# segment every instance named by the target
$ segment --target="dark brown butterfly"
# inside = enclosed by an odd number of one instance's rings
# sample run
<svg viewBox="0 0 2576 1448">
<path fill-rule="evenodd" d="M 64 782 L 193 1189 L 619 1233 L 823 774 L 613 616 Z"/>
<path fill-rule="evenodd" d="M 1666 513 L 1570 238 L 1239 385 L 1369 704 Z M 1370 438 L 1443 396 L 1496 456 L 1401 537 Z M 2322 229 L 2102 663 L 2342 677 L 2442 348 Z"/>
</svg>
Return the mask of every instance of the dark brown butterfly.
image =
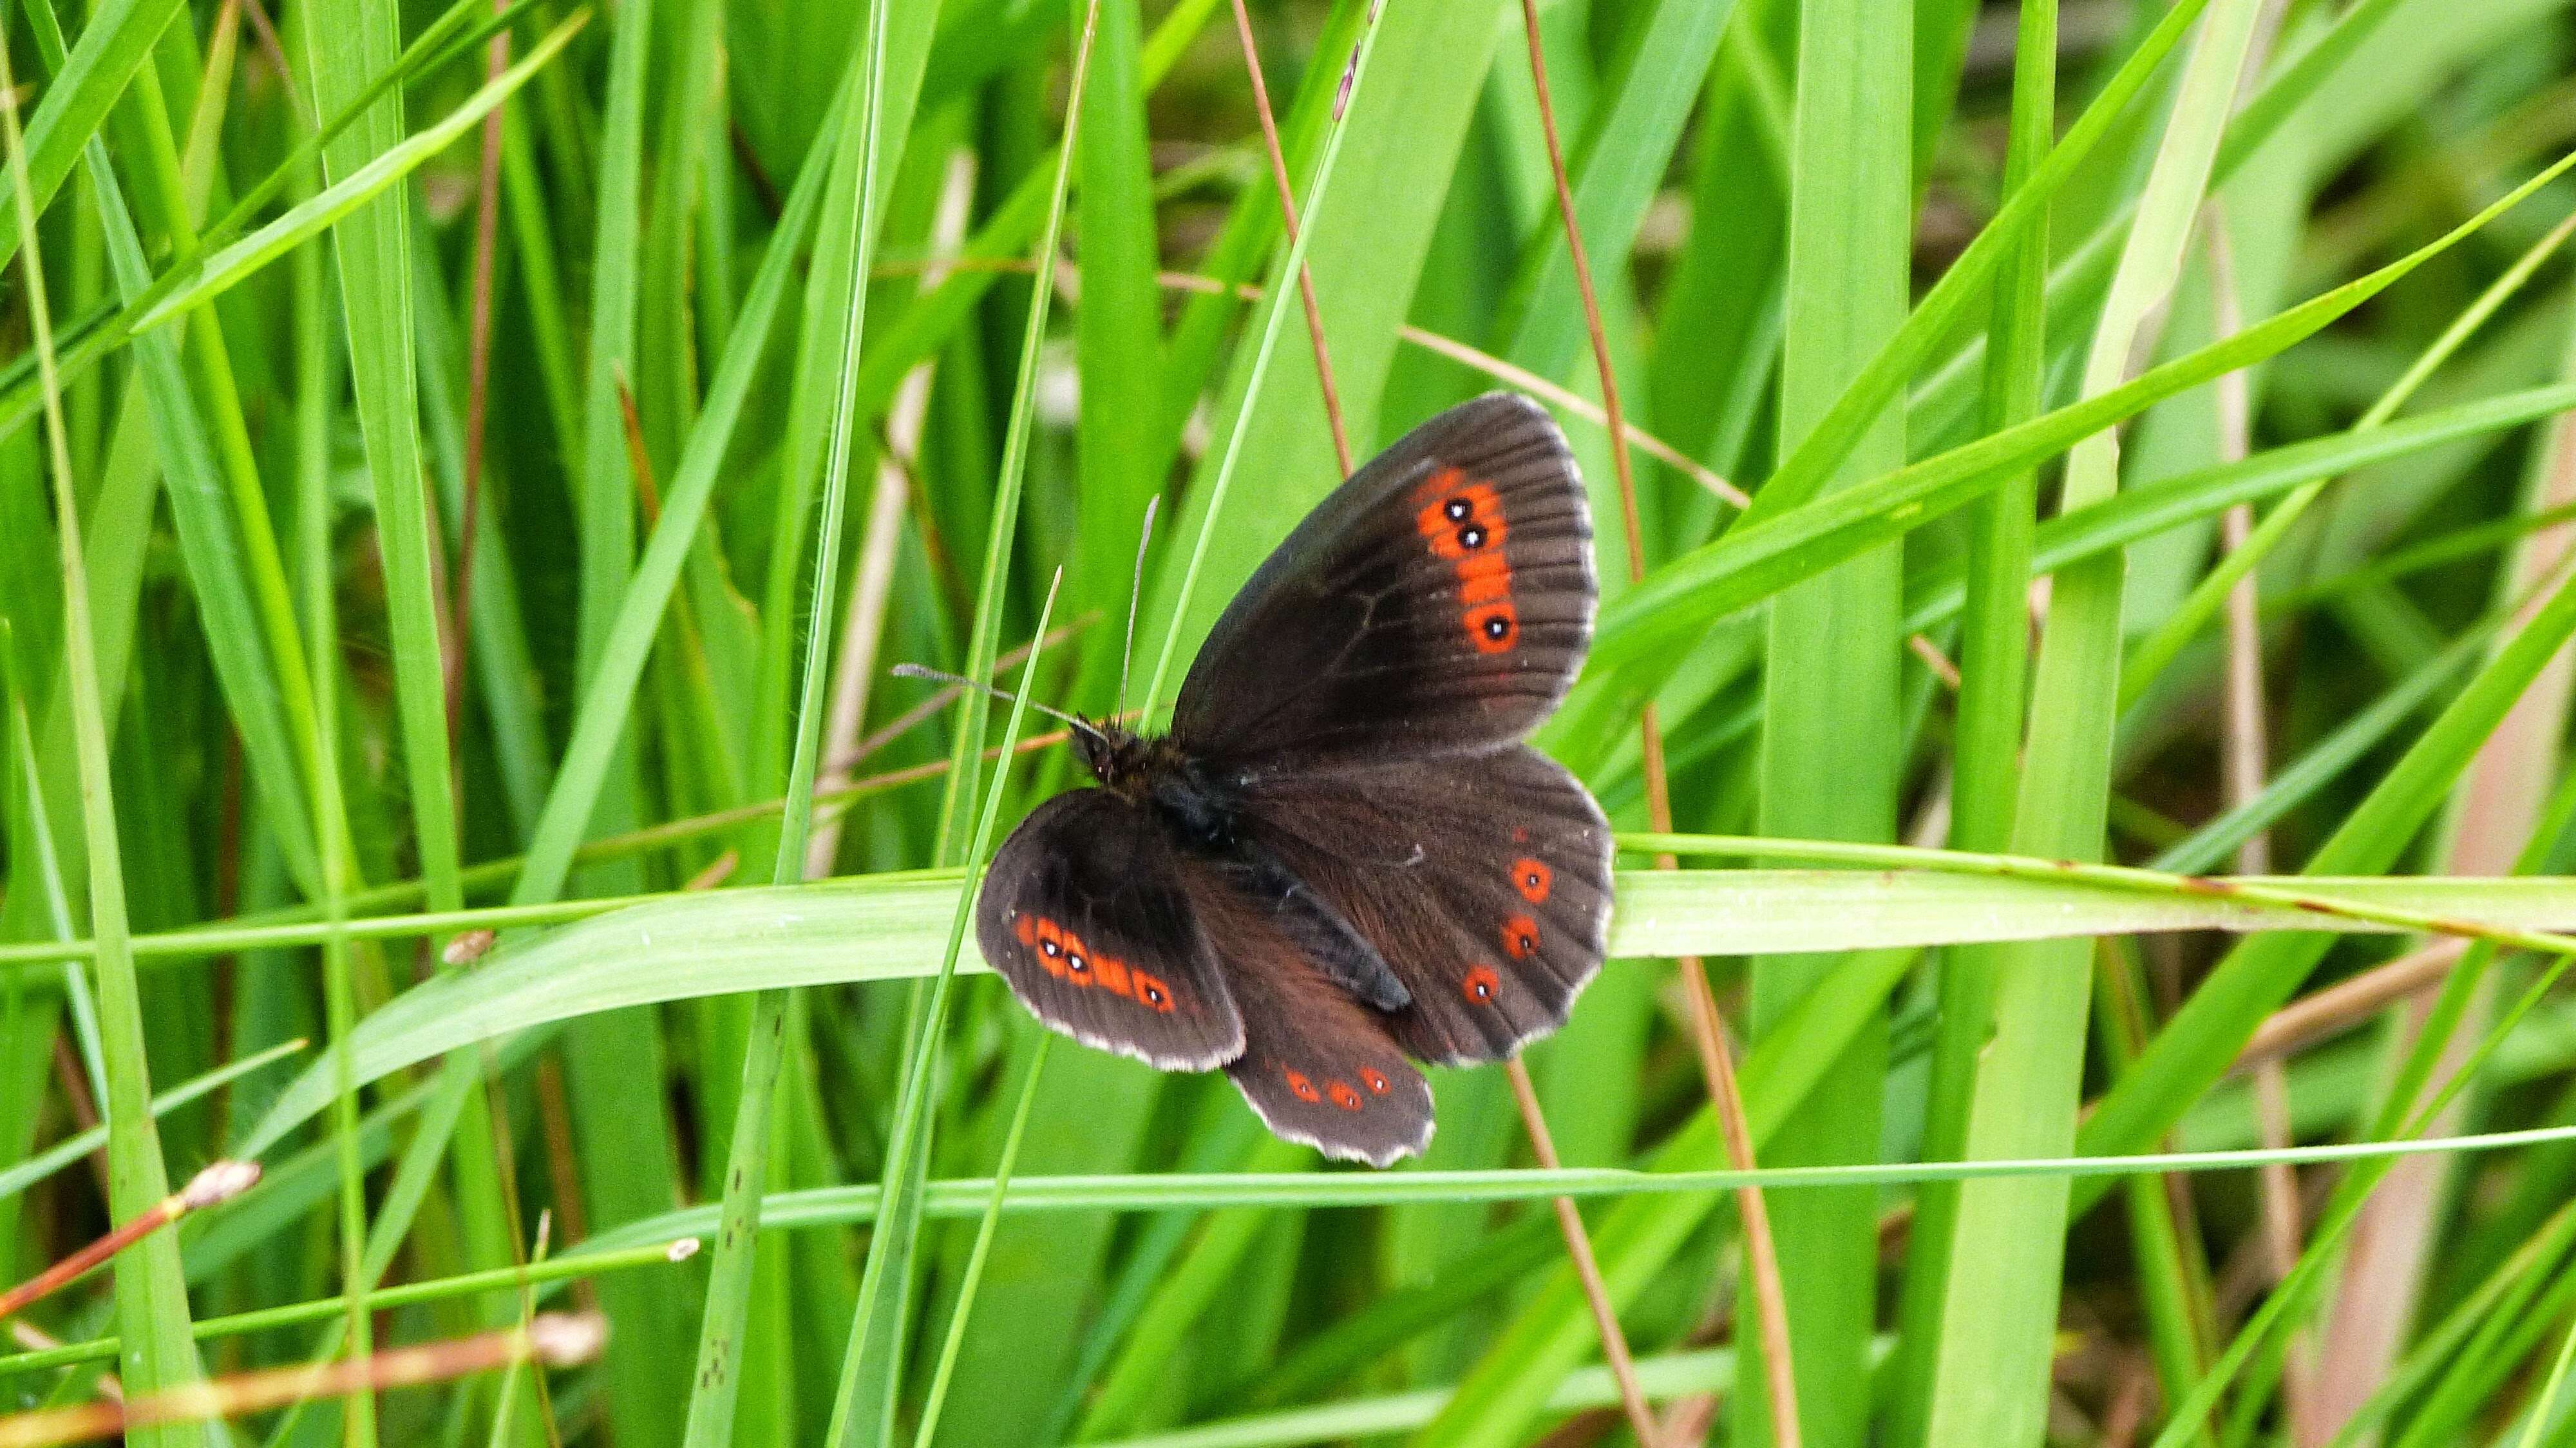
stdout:
<svg viewBox="0 0 2576 1448">
<path fill-rule="evenodd" d="M 1612 842 L 1600 808 L 1563 768 L 1520 742 L 1565 695 L 1589 643 L 1596 602 L 1586 495 L 1561 433 L 1535 403 L 1497 392 L 1454 408 L 1414 430 L 1328 496 L 1260 567 L 1214 627 L 1178 695 L 1170 734 L 1148 739 L 1111 724 L 1078 726 L 1075 747 L 1101 786 L 1060 795 L 1031 813 L 994 857 L 977 906 L 981 950 L 1038 1019 L 1080 1040 L 1170 1070 L 1223 1069 L 1278 1136 L 1380 1166 L 1425 1147 L 1434 1128 L 1431 1091 L 1406 1057 L 1448 1065 L 1498 1060 L 1558 1026 L 1605 956 Z"/>
</svg>

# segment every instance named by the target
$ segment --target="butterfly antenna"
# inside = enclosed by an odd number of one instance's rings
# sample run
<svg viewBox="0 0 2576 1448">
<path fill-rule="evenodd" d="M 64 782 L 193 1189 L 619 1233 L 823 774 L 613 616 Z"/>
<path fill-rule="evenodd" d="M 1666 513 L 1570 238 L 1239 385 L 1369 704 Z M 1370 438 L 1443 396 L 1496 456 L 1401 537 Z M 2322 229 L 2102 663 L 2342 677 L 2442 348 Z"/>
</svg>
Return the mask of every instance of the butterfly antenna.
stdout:
<svg viewBox="0 0 2576 1448">
<path fill-rule="evenodd" d="M 955 686 L 980 690 L 1005 703 L 1022 702 L 1019 695 L 996 686 L 915 664 L 903 663 L 892 667 L 890 671 L 894 676 L 943 682 Z M 1098 740 L 1106 740 L 1101 730 L 1089 721 L 1033 700 L 1026 700 L 1028 707 Z"/>
<path fill-rule="evenodd" d="M 1141 596 L 1141 585 L 1147 550 L 1159 501 L 1159 495 L 1149 499 L 1144 511 L 1131 586 L 1131 601 L 1126 623 L 1119 684 L 1112 718 L 1124 718 L 1124 702 L 1132 660 L 1134 633 Z"/>
</svg>

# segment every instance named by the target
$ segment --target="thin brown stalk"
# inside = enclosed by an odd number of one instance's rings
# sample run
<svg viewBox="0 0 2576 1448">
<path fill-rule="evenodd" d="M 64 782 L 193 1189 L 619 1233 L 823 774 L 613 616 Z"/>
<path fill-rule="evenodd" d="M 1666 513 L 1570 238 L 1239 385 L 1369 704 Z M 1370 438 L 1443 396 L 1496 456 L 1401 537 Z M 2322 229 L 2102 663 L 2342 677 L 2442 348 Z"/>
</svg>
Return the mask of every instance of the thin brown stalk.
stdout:
<svg viewBox="0 0 2576 1448">
<path fill-rule="evenodd" d="M 580 1176 L 570 1121 L 570 1112 L 560 1064 L 551 1051 L 540 1058 L 535 1078 L 537 1114 L 545 1146 L 548 1180 L 556 1212 L 561 1215 L 563 1240 L 568 1247 L 580 1245 L 588 1236 L 581 1194 Z M 584 1311 L 597 1311 L 596 1288 L 587 1277 L 574 1279 L 572 1291 Z"/>
<path fill-rule="evenodd" d="M 1623 1407 L 1642 1448 L 1654 1448 L 1656 1425 L 1634 1371 L 1632 1357 L 1579 1213 L 1569 1198 L 1556 1198 L 1553 1207 L 1567 1251 L 1596 1322 L 1604 1356 L 1618 1384 Z M 1298 225 L 1296 206 L 1243 0 L 1234 0 L 1238 28 L 1266 148 L 1277 184 L 1286 233 L 1293 247 Z M 1300 281 L 1309 324 L 1310 340 L 1342 474 L 1348 477 L 1354 464 L 1340 417 L 1331 361 L 1309 274 L 1301 268 Z M 1553 1169 L 1558 1157 L 1524 1063 L 1517 1056 L 1505 1063 L 1527 1132 L 1539 1159 Z M 1344 74 L 1345 93 L 1336 102 L 1337 121 L 1351 80 Z M 1624 446 L 1614 437 L 1614 447 L 1624 460 Z M 1614 401 L 1610 415 L 1615 435 L 1617 415 Z"/>
<path fill-rule="evenodd" d="M 2396 1360 L 2429 1278 L 2427 1266 L 2438 1248 L 2449 1163 L 2394 1163 L 2355 1223 L 2345 1265 L 2323 1312 L 2325 1342 L 2318 1371 L 2327 1429 L 2338 1432 L 2368 1395 L 2361 1382 L 2378 1381 Z M 2557 776 L 2576 672 L 2576 656 L 2563 649 L 2552 659 L 2482 743 L 2455 787 L 2436 866 L 2445 874 L 2511 874 L 2532 840 L 2547 792 Z M 2507 560 L 2499 584 L 2500 596 L 2525 595 L 2514 626 L 2529 618 L 2546 580 L 2563 574 L 2576 559 L 2576 539 L 2562 526 L 2526 536 Z M 2576 500 L 2576 422 L 2561 416 L 2536 454 L 2521 506 L 2532 513 Z M 2467 1065 L 2483 1032 L 2493 980 L 2474 994 L 2440 1051 L 2438 1078 L 2446 1081 Z M 2428 989 L 2404 1002 L 2397 1013 L 2397 1041 L 2413 1043 L 2434 1008 Z M 2427 1130 L 2448 1132 L 2461 1119 L 2466 1103 L 2457 1098 Z M 2560 357 L 2560 375 L 2576 375 L 2576 341 Z"/>
<path fill-rule="evenodd" d="M 1580 228 L 1553 106 L 1536 0 L 1520 0 L 1534 92 L 1558 208 L 1597 370 L 1620 504 L 1631 583 L 1644 579 L 1645 560 L 1627 428 L 1592 271 Z M 1802 1438 L 1783 1287 L 1765 1203 L 1759 1188 L 1747 1186 L 1737 1193 L 1755 1304 L 1775 1448 L 1797 1448 Z M 1741 1171 L 1755 1169 L 1752 1140 L 1724 1037 L 1721 1018 L 1701 960 L 1688 956 L 1677 962 L 1689 1003 L 1690 1032 L 1722 1130 L 1729 1167 Z M 1650 824 L 1660 833 L 1673 830 L 1668 777 L 1656 704 L 1650 696 L 1640 708 L 1641 755 Z M 1659 869 L 1678 868 L 1673 856 L 1658 856 Z"/>
<path fill-rule="evenodd" d="M 657 482 L 641 428 L 640 415 L 622 366 L 616 369 L 615 385 L 625 443 L 637 491 L 639 520 L 648 532 L 658 523 L 660 506 Z"/>
<path fill-rule="evenodd" d="M 524 1326 L 376 1353 L 371 1358 L 264 1370 L 207 1380 L 118 1404 L 102 1402 L 0 1418 L 0 1448 L 42 1448 L 109 1437 L 135 1428 L 232 1417 L 279 1408 L 314 1397 L 354 1395 L 445 1381 L 530 1361 L 557 1368 L 580 1365 L 597 1357 L 608 1333 L 605 1320 L 595 1314 L 541 1314 Z"/>
<path fill-rule="evenodd" d="M 1622 1404 L 1641 1448 L 1652 1448 L 1661 1441 L 1660 1428 L 1649 1407 L 1579 1211 L 1571 1198 L 1559 1196 L 1550 1201 L 1581 1288 L 1594 1316 L 1605 1359 L 1618 1386 Z M 1542 1167 L 1553 1172 L 1562 1167 L 1525 1063 L 1517 1054 L 1505 1062 L 1506 1074 L 1537 1159 Z"/>
<path fill-rule="evenodd" d="M 817 802 L 860 781 L 847 780 L 849 769 L 940 712 L 962 694 L 962 686 L 949 683 L 854 744 L 826 756 L 827 776 L 840 776 L 845 782 L 839 785 L 817 784 Z M 1096 619 L 1095 614 L 1087 614 L 1049 632 L 1041 641 L 1049 650 L 1059 646 Z M 1033 645 L 1025 642 L 997 657 L 993 670 L 998 675 L 1024 661 Z"/>
<path fill-rule="evenodd" d="M 261 52 L 276 72 L 281 89 L 293 111 L 310 127 L 318 127 L 319 117 L 305 105 L 294 77 L 293 68 L 271 19 L 260 0 L 242 0 L 242 8 L 248 19 Z"/>
<path fill-rule="evenodd" d="M 728 848 L 712 860 L 681 886 L 684 891 L 710 891 L 720 887 L 738 869 L 740 858 L 738 850 Z"/>
<path fill-rule="evenodd" d="M 1950 693 L 1956 694 L 1961 687 L 1962 677 L 1959 668 L 1928 636 L 1918 632 L 1910 635 L 1907 641 L 1908 646 Z"/>
<path fill-rule="evenodd" d="M 59 1032 L 54 1040 L 53 1059 L 56 1077 L 75 1127 L 84 1133 L 96 1130 L 102 1123 L 86 1068 L 68 1034 Z M 87 1164 L 101 1197 L 105 1199 L 110 1189 L 110 1166 L 106 1148 L 104 1142 L 88 1155 Z"/>
<path fill-rule="evenodd" d="M 2248 571 L 2231 589 L 2227 600 L 2222 753 L 2224 796 L 2230 808 L 2243 807 L 2261 794 L 2269 770 L 2258 571 Z M 2287 1278 L 2302 1253 L 2299 1189 L 2293 1168 L 2277 1161 L 2259 1170 L 2262 1236 L 2273 1282 Z M 2313 1337 L 2304 1327 L 2292 1334 L 2283 1366 L 2282 1398 L 2292 1444 L 2305 1448 L 2321 1443 L 2325 1436 L 2317 1402 Z M 2243 325 L 2224 210 L 2214 197 L 2206 206 L 2207 255 L 2217 336 L 2233 336 Z M 2248 376 L 2239 370 L 2216 382 L 2218 462 L 2240 462 L 2251 453 L 2251 403 Z M 2258 1131 L 2264 1148 L 2289 1146 L 2290 1122 L 2285 1069 L 2279 1057 L 2269 1057 L 2253 1066 Z M 2236 855 L 2239 874 L 2268 875 L 2272 864 L 2267 832 L 2256 831 L 2243 842 Z M 2223 547 L 2231 554 L 2247 545 L 2254 527 L 2251 504 L 2238 504 L 2223 516 Z"/>
<path fill-rule="evenodd" d="M 1608 418 L 1600 405 L 1554 382 L 1464 342 L 1408 323 L 1398 326 L 1398 338 L 1538 397 L 1555 407 L 1606 428 Z M 1749 497 L 1721 475 L 1658 436 L 1630 421 L 1624 426 L 1631 445 L 1675 469 L 1738 510 L 1749 505 Z M 1158 271 L 1156 283 L 1166 289 L 1214 296 L 1230 291 L 1249 302 L 1260 299 L 1260 287 L 1184 272 Z M 967 258 L 956 261 L 951 270 L 1031 273 L 1036 263 L 1024 258 Z M 1058 291 L 1079 301 L 1079 271 L 1074 261 L 1057 261 Z M 897 276 L 921 272 L 929 265 L 918 260 L 881 263 L 872 275 Z"/>
<path fill-rule="evenodd" d="M 485 453 L 500 163 L 505 102 L 486 115 L 482 127 L 469 318 L 468 374 L 456 564 L 442 661 L 451 752 L 460 727 L 464 684 L 463 677 Z M 492 35 L 487 45 L 485 78 L 488 85 L 508 68 L 509 34 L 506 28 Z M 506 7 L 507 0 L 492 0 L 496 14 Z M 460 814 L 466 793 L 456 790 Z"/>
<path fill-rule="evenodd" d="M 53 1351 L 64 1346 L 63 1341 L 21 1320 L 9 1323 L 10 1337 L 23 1349 L 33 1352 Z M 121 1403 L 126 1400 L 122 1384 L 114 1373 L 101 1371 L 91 1386 L 97 1395 L 110 1402 Z"/>
<path fill-rule="evenodd" d="M 1245 1 L 1232 0 L 1239 40 L 1281 208 L 1285 238 L 1293 249 L 1298 236 L 1298 213 Z M 1316 363 L 1320 390 L 1341 474 L 1347 478 L 1354 470 L 1354 462 L 1328 354 L 1320 309 L 1315 296 L 1310 267 L 1301 259 L 1297 280 Z"/>
<path fill-rule="evenodd" d="M 2241 1050 L 2237 1065 L 2242 1068 L 2290 1055 L 2317 1041 L 2362 1024 L 2389 1005 L 2413 995 L 2438 982 L 2466 950 L 2469 941 L 2455 936 L 2437 941 L 2294 1001 L 2269 1015 Z"/>
<path fill-rule="evenodd" d="M 192 1211 L 216 1205 L 240 1194 L 258 1181 L 262 1169 L 255 1163 L 222 1161 L 206 1167 L 177 1192 L 86 1245 L 56 1261 L 25 1282 L 0 1294 L 0 1319 L 9 1318 L 108 1261 L 122 1251 Z"/>
<path fill-rule="evenodd" d="M 2153 1367 L 2142 1352 L 2131 1357 L 2122 1368 L 2104 1419 L 2099 1441 L 2103 1448 L 2132 1448 L 2142 1427 L 2146 1424 L 2156 1382 Z"/>
</svg>

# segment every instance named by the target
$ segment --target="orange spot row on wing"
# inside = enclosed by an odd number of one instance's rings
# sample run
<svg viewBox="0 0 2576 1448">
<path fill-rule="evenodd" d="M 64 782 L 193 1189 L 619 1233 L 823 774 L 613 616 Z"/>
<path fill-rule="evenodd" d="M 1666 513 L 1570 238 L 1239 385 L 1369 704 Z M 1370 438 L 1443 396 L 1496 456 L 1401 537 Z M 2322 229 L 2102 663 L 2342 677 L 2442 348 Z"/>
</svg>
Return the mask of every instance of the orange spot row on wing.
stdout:
<svg viewBox="0 0 2576 1448">
<path fill-rule="evenodd" d="M 1504 949 L 1514 959 L 1526 958 L 1537 950 L 1539 945 L 1538 926 L 1529 915 L 1516 915 L 1504 921 L 1501 932 Z"/>
<path fill-rule="evenodd" d="M 1434 555 L 1448 561 L 1457 579 L 1466 636 L 1479 653 L 1507 653 L 1517 642 L 1518 619 L 1511 586 L 1512 571 L 1503 550 L 1509 529 L 1498 495 L 1489 483 L 1471 479 L 1462 469 L 1446 467 L 1437 470 L 1413 493 L 1418 529 Z"/>
<path fill-rule="evenodd" d="M 1165 981 L 1120 959 L 1095 953 L 1080 937 L 1050 918 L 1022 913 L 1015 922 L 1013 931 L 1041 968 L 1055 978 L 1084 989 L 1100 988 L 1164 1014 L 1176 1009 L 1172 992 Z"/>
<path fill-rule="evenodd" d="M 1301 1100 L 1310 1103 L 1319 1103 L 1327 1098 L 1340 1109 L 1351 1112 L 1359 1111 L 1366 1104 L 1357 1090 L 1340 1079 L 1328 1079 L 1321 1091 L 1308 1076 L 1294 1069 L 1282 1066 L 1282 1075 L 1291 1092 Z M 1374 1093 L 1382 1094 L 1389 1088 L 1384 1074 L 1363 1067 L 1362 1075 Z"/>
</svg>

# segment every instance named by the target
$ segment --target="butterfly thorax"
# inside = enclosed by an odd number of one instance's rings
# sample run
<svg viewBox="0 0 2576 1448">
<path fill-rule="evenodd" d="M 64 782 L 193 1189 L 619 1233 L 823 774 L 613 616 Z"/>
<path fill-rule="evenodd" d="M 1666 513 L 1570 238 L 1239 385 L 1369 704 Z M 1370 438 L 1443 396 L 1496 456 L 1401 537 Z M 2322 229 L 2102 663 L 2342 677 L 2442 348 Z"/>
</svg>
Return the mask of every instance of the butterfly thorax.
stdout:
<svg viewBox="0 0 2576 1448">
<path fill-rule="evenodd" d="M 1233 791 L 1167 736 L 1143 736 L 1110 722 L 1075 730 L 1074 743 L 1079 758 L 1103 787 L 1150 810 L 1167 825 L 1176 841 L 1212 854 L 1228 854 L 1235 840 Z"/>
</svg>

